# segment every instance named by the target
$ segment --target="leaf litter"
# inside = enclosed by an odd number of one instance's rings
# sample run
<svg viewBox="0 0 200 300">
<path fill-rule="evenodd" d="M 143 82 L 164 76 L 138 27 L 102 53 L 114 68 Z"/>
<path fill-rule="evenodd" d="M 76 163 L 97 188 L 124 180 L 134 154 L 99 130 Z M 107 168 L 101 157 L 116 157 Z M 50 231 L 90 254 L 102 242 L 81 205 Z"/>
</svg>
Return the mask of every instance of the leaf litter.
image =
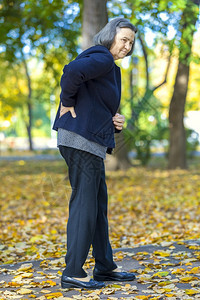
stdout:
<svg viewBox="0 0 200 300">
<path fill-rule="evenodd" d="M 64 259 L 66 244 L 66 226 L 68 215 L 68 204 L 71 191 L 65 168 L 62 162 L 26 162 L 22 164 L 17 162 L 1 163 L 2 183 L 0 189 L 1 224 L 0 241 L 0 264 L 13 264 L 21 262 L 21 266 L 17 270 L 1 267 L 0 273 L 12 276 L 11 281 L 0 280 L 0 288 L 4 289 L 0 299 L 24 299 L 24 294 L 29 299 L 101 299 L 101 294 L 110 299 L 119 299 L 117 295 L 120 290 L 120 299 L 200 299 L 200 245 L 199 241 L 200 223 L 200 172 L 194 169 L 189 171 L 177 170 L 173 171 L 138 168 L 133 168 L 127 171 L 107 172 L 107 182 L 109 194 L 109 213 L 110 237 L 113 248 L 134 248 L 150 244 L 163 247 L 150 253 L 144 250 L 136 252 L 118 251 L 114 253 L 116 262 L 125 259 L 138 261 L 140 267 L 133 270 L 136 274 L 138 280 L 133 285 L 121 284 L 109 285 L 102 290 L 93 292 L 76 290 L 78 294 L 68 298 L 67 294 L 68 290 L 61 290 L 59 284 L 61 272 L 64 267 Z M 45 271 L 35 272 L 32 263 L 22 263 L 31 260 L 41 260 L 40 268 Z M 94 261 L 90 255 L 86 263 L 86 270 L 94 267 Z M 185 251 L 177 251 L 174 242 L 185 247 Z M 138 289 L 137 284 L 144 286 L 141 294 Z"/>
</svg>

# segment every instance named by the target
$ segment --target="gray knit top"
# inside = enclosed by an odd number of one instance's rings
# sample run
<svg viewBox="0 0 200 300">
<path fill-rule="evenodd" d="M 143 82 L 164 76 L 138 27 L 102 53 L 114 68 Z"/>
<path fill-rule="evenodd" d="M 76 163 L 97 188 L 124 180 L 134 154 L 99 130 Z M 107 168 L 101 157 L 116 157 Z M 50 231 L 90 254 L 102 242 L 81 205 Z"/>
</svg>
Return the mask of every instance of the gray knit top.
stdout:
<svg viewBox="0 0 200 300">
<path fill-rule="evenodd" d="M 106 155 L 107 147 L 101 145 L 92 141 L 90 141 L 79 135 L 73 132 L 66 130 L 62 128 L 58 128 L 57 142 L 57 146 L 61 145 L 64 146 L 70 147 L 88 152 L 95 155 L 100 157 L 104 159 L 106 158 Z"/>
</svg>

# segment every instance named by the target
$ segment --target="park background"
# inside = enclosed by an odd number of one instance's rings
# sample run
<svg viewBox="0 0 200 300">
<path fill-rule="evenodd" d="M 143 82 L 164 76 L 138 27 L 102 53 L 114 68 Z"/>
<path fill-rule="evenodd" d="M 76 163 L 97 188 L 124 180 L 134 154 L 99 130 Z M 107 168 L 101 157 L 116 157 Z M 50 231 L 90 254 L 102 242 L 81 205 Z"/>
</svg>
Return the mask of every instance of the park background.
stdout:
<svg viewBox="0 0 200 300">
<path fill-rule="evenodd" d="M 175 1 L 171 2 L 161 1 L 111 1 L 49 1 L 3 1 L 1 5 L 1 22 L 0 55 L 1 65 L 0 80 L 0 143 L 1 155 L 5 154 L 7 150 L 31 150 L 56 148 L 56 133 L 52 129 L 52 125 L 58 105 L 60 89 L 59 83 L 63 67 L 73 59 L 84 49 L 92 45 L 92 38 L 106 23 L 110 19 L 114 17 L 127 17 L 138 29 L 134 55 L 116 63 L 122 68 L 122 91 L 121 112 L 126 116 L 126 128 L 118 143 L 116 154 L 119 162 L 115 162 L 115 167 L 124 168 L 128 167 L 130 163 L 128 153 L 137 158 L 143 165 L 147 164 L 153 151 L 165 154 L 170 168 L 187 168 L 187 157 L 198 153 L 199 148 L 200 118 L 199 105 L 200 88 L 199 61 L 200 44 L 199 13 L 198 1 Z"/>
<path fill-rule="evenodd" d="M 200 45 L 199 4 L 197 0 L 157 1 L 125 0 L 86 0 L 72 1 L 60 0 L 3 0 L 0 4 L 0 145 L 1 184 L 0 189 L 0 220 L 2 229 L 0 233 L 0 263 L 5 264 L 34 260 L 44 260 L 51 258 L 63 258 L 66 250 L 66 226 L 68 215 L 68 204 L 71 190 L 67 175 L 67 169 L 56 148 L 56 132 L 52 131 L 52 125 L 59 102 L 60 88 L 59 84 L 63 67 L 73 59 L 84 49 L 92 45 L 92 36 L 114 17 L 126 17 L 138 28 L 135 49 L 132 56 L 116 62 L 121 67 L 122 77 L 122 97 L 120 111 L 126 118 L 125 130 L 116 136 L 116 148 L 113 155 L 106 158 L 106 173 L 109 196 L 109 219 L 111 243 L 114 249 L 132 248 L 149 244 L 170 246 L 172 242 L 182 242 L 186 240 L 199 241 L 200 223 L 200 160 L 199 155 L 200 109 Z M 4 288 L 18 288 L 24 286 L 23 279 L 21 285 L 1 283 Z M 152 270 L 147 268 L 145 272 L 137 275 L 151 274 Z M 94 264 L 91 258 L 87 263 L 88 269 Z M 59 262 L 60 268 L 64 267 L 64 262 Z M 17 295 L 14 290 L 11 298 Z M 195 280 L 191 277 L 187 282 Z"/>
</svg>

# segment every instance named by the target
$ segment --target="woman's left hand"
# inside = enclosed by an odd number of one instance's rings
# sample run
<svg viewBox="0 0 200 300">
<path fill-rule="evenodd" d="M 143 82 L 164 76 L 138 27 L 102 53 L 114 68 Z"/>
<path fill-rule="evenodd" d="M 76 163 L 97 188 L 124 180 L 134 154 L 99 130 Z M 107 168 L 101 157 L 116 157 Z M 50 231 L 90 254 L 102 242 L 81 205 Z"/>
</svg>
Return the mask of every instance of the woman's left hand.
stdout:
<svg viewBox="0 0 200 300">
<path fill-rule="evenodd" d="M 118 112 L 113 118 L 113 121 L 114 125 L 117 130 L 122 130 L 125 120 L 125 117 L 124 116 L 119 114 Z"/>
</svg>

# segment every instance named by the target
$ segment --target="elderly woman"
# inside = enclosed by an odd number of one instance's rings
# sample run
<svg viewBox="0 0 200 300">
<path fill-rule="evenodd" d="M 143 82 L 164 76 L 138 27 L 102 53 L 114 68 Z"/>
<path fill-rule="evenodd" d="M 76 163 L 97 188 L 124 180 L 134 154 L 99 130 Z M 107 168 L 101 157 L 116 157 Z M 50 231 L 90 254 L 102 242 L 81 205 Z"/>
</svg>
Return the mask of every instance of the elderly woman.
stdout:
<svg viewBox="0 0 200 300">
<path fill-rule="evenodd" d="M 124 116 L 117 113 L 119 107 L 121 94 L 121 85 L 120 68 L 113 62 L 133 53 L 136 28 L 129 21 L 123 18 L 116 18 L 109 22 L 94 38 L 95 45 L 81 53 L 76 59 L 64 67 L 61 83 L 60 103 L 53 129 L 58 130 L 58 145 L 60 152 L 67 164 L 72 192 L 69 207 L 69 215 L 67 227 L 67 242 L 66 267 L 62 274 L 61 283 L 62 288 L 100 288 L 105 286 L 102 281 L 125 281 L 135 279 L 135 274 L 119 271 L 113 259 L 112 249 L 109 241 L 107 211 L 107 189 L 105 179 L 104 161 L 106 152 L 110 154 L 115 146 L 114 133 L 121 131 L 124 123 Z M 93 279 L 89 278 L 83 267 L 91 245 L 93 249 L 93 255 L 95 259 L 95 267 L 93 273 Z"/>
</svg>

